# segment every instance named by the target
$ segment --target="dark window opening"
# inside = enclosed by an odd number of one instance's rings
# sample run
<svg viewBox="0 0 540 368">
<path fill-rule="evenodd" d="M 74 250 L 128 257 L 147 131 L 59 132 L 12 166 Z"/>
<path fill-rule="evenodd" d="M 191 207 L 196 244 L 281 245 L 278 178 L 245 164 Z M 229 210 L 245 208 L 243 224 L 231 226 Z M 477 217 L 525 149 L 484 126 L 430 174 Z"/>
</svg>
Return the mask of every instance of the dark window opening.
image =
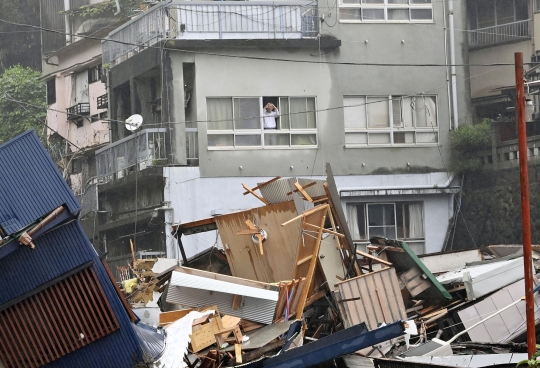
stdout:
<svg viewBox="0 0 540 368">
<path fill-rule="evenodd" d="M 101 81 L 101 77 L 103 74 L 102 66 L 100 63 L 99 65 L 92 67 L 88 69 L 88 82 L 89 84 L 92 83 L 99 81 Z"/>
<path fill-rule="evenodd" d="M 46 85 L 47 93 L 47 104 L 50 105 L 56 103 L 56 78 L 51 78 L 53 79 L 48 80 Z"/>
</svg>

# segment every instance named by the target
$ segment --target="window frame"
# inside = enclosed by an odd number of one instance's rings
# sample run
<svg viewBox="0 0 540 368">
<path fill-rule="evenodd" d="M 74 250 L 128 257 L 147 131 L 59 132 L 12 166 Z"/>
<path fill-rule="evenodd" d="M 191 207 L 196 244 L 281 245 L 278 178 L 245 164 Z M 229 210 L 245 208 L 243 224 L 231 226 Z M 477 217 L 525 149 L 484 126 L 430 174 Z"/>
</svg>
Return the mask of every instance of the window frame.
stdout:
<svg viewBox="0 0 540 368">
<path fill-rule="evenodd" d="M 88 84 L 96 83 L 101 81 L 101 77 L 103 73 L 102 67 L 102 63 L 97 65 L 93 66 L 88 69 Z"/>
<path fill-rule="evenodd" d="M 438 95 L 396 95 L 387 96 L 377 95 L 344 95 L 343 99 L 345 148 L 399 147 L 435 147 L 439 145 L 440 131 L 438 104 Z M 413 108 L 411 118 L 412 126 L 408 127 L 404 126 L 403 113 L 403 98 L 416 98 L 433 98 L 435 106 L 434 117 L 429 120 L 436 123 L 424 126 L 417 126 L 417 114 L 413 112 L 418 110 Z M 388 120 L 388 127 L 370 127 L 369 122 L 369 106 L 374 102 L 368 102 L 370 98 L 380 98 L 382 103 L 387 98 Z M 352 127 L 347 125 L 346 109 L 357 106 L 348 104 L 346 98 L 355 99 L 364 99 L 361 103 L 365 107 L 364 111 L 365 127 Z M 410 133 L 414 134 L 414 143 L 395 143 L 395 133 Z M 419 142 L 417 138 L 419 133 L 429 133 L 435 133 L 436 142 Z M 399 125 L 394 123 L 394 101 L 399 101 L 402 120 Z M 370 137 L 383 134 L 389 136 L 389 143 L 370 143 Z M 356 135 L 366 135 L 365 143 L 347 143 L 347 135 L 351 136 Z M 427 115 L 425 119 L 430 119 Z"/>
<path fill-rule="evenodd" d="M 282 106 L 277 106 L 281 113 L 290 114 L 291 98 L 301 98 L 306 99 L 306 107 L 309 99 L 313 99 L 315 109 L 314 113 L 315 121 L 315 128 L 307 128 L 303 129 L 293 128 L 289 119 L 289 129 L 281 129 L 281 119 L 278 124 L 279 129 L 264 129 L 262 112 L 263 110 L 263 100 L 264 96 L 210 96 L 206 97 L 206 119 L 208 123 L 208 101 L 212 99 L 230 99 L 231 103 L 232 119 L 232 129 L 207 129 L 207 150 L 259 150 L 264 149 L 273 150 L 286 149 L 290 150 L 303 149 L 318 149 L 318 127 L 317 100 L 316 96 L 310 95 L 294 96 L 290 95 L 286 96 L 279 95 L 278 99 L 281 105 L 281 100 L 287 98 L 289 111 L 283 113 Z M 258 98 L 258 106 L 260 128 L 252 129 L 238 129 L 235 125 L 235 99 L 254 99 Z M 233 146 L 210 146 L 208 137 L 214 135 L 232 135 L 233 139 Z M 279 135 L 281 134 L 288 134 L 289 138 L 289 145 L 270 145 L 265 143 L 265 135 Z M 236 137 L 241 136 L 252 136 L 255 135 L 261 135 L 261 145 L 236 145 Z M 293 137 L 302 135 L 314 135 L 315 139 L 315 144 L 303 145 L 293 145 Z"/>
<path fill-rule="evenodd" d="M 425 201 L 419 200 L 401 200 L 399 201 L 364 202 L 352 201 L 346 203 L 346 207 L 350 206 L 354 206 L 357 211 L 363 210 L 363 218 L 364 220 L 363 229 L 365 233 L 365 238 L 352 239 L 354 243 L 365 246 L 370 243 L 369 239 L 373 236 L 377 236 L 370 234 L 369 229 L 377 226 L 369 226 L 369 212 L 368 207 L 375 205 L 393 205 L 394 215 L 395 239 L 406 242 L 414 247 L 414 245 L 422 244 L 423 246 L 422 251 L 417 254 L 421 254 L 425 251 L 426 235 L 426 224 Z M 403 226 L 403 231 L 404 235 L 410 235 L 410 222 L 408 223 L 409 227 L 405 229 L 405 214 L 403 210 L 403 205 L 410 205 L 412 204 L 421 204 L 422 208 L 423 237 L 419 238 L 402 237 L 398 237 L 399 232 L 398 227 L 398 206 L 402 206 Z M 350 224 L 351 220 L 348 216 L 347 221 L 350 230 Z M 360 224 L 358 224 L 359 228 L 359 234 L 363 233 L 361 228 L 360 230 Z M 351 236 L 354 235 L 351 229 Z M 348 208 L 346 212 L 348 213 Z"/>
<path fill-rule="evenodd" d="M 412 2 L 415 0 L 408 0 L 408 4 L 394 4 L 388 3 L 388 0 L 384 0 L 379 4 L 368 4 L 364 2 L 366 0 L 359 0 L 361 3 L 344 3 L 344 0 L 339 0 L 339 11 L 338 18 L 340 23 L 418 23 L 434 23 L 433 2 L 422 4 L 416 4 Z M 384 19 L 363 20 L 363 9 L 368 10 L 383 10 Z M 408 10 L 408 19 L 388 19 L 388 10 Z M 431 19 L 412 19 L 412 15 L 411 10 L 431 10 Z M 360 11 L 360 19 L 341 19 L 341 11 L 347 11 L 352 9 Z"/>
</svg>

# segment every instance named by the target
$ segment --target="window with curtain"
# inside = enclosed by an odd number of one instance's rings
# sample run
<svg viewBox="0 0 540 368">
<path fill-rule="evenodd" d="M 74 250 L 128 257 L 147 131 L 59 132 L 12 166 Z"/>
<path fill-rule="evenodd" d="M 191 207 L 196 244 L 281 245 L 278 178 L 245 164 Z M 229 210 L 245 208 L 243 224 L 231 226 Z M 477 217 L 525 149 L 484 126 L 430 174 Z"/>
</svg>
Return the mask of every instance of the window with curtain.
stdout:
<svg viewBox="0 0 540 368">
<path fill-rule="evenodd" d="M 263 96 L 255 97 L 225 97 L 207 98 L 207 125 L 208 149 L 271 149 L 303 147 L 308 148 L 317 148 L 316 102 L 314 97 L 299 97 L 295 96 L 283 97 L 276 97 L 274 103 L 278 108 L 281 114 L 277 121 L 277 129 L 262 129 Z"/>
<path fill-rule="evenodd" d="M 424 214 L 422 202 L 396 202 L 394 203 L 348 203 L 346 207 L 348 225 L 354 241 L 368 241 L 370 237 L 377 236 L 393 239 L 408 240 L 423 240 L 425 236 L 424 233 Z"/>
<path fill-rule="evenodd" d="M 433 22 L 433 15 L 432 0 L 340 0 L 339 15 L 340 22 L 344 23 L 367 22 L 386 22 L 390 23 L 405 22 Z"/>
<path fill-rule="evenodd" d="M 436 96 L 405 96 L 393 95 L 391 96 L 344 96 L 344 110 L 345 142 L 347 147 L 408 146 L 438 145 L 438 125 Z"/>
</svg>

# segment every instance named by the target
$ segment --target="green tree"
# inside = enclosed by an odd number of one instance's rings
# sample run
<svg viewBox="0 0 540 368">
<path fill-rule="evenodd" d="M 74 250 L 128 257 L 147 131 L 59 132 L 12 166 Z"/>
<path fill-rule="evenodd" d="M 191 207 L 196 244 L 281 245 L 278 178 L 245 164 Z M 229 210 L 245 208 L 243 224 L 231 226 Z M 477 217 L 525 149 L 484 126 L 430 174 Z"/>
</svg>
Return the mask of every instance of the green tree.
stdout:
<svg viewBox="0 0 540 368">
<path fill-rule="evenodd" d="M 10 67 L 18 64 L 36 69 L 41 69 L 41 37 L 39 29 L 23 26 L 19 26 L 12 23 L 15 23 L 39 26 L 40 21 L 39 17 L 40 11 L 39 0 L 0 0 L 0 73 Z"/>
<path fill-rule="evenodd" d="M 35 129 L 38 135 L 45 144 L 46 133 L 45 127 L 46 109 L 46 91 L 45 84 L 39 80 L 41 73 L 37 70 L 17 65 L 3 71 L 5 72 L 0 76 L 0 143 L 5 142 L 29 129 Z"/>
</svg>

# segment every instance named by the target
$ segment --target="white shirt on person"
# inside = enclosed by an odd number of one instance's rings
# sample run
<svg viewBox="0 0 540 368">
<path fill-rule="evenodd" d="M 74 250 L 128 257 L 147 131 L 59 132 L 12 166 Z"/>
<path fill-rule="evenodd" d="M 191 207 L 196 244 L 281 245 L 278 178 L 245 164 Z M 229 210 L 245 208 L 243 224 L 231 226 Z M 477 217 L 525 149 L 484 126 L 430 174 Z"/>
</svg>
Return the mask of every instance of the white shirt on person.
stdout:
<svg viewBox="0 0 540 368">
<path fill-rule="evenodd" d="M 263 123 L 264 129 L 277 129 L 276 118 L 280 116 L 280 113 L 277 107 L 275 111 L 266 112 L 268 111 L 264 108 L 263 110 Z"/>
</svg>

